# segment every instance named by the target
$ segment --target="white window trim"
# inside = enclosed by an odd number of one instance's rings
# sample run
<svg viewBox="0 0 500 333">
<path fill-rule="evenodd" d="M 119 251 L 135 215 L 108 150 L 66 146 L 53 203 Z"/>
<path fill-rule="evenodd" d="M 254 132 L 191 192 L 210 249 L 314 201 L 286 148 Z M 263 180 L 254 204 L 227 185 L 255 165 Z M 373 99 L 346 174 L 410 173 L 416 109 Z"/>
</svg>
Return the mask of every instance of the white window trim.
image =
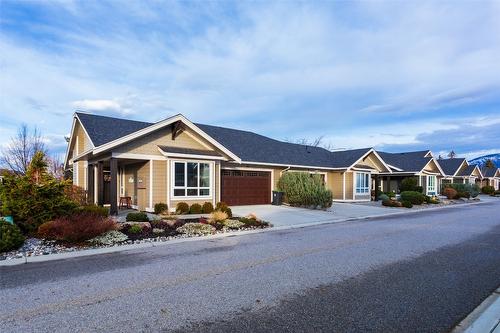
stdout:
<svg viewBox="0 0 500 333">
<path fill-rule="evenodd" d="M 437 194 L 437 177 L 434 175 L 427 175 L 426 188 L 427 186 L 426 193 L 427 195 L 432 192 L 432 193 Z M 434 181 L 433 185 L 431 188 L 430 183 L 430 179 L 433 179 Z"/>
<path fill-rule="evenodd" d="M 370 195 L 371 193 L 371 174 L 368 172 L 356 172 L 355 175 L 355 183 L 354 181 L 355 186 L 354 191 L 356 195 Z M 366 176 L 368 176 L 368 178 L 366 186 L 358 186 L 358 175 L 362 175 L 363 177 L 363 182 L 367 179 Z"/>
<path fill-rule="evenodd" d="M 215 164 L 213 161 L 197 160 L 171 160 L 170 166 L 171 168 L 171 183 L 172 185 L 170 189 L 171 199 L 176 201 L 180 199 L 185 200 L 210 199 L 212 199 L 213 195 L 213 181 L 214 183 L 213 175 L 213 171 L 211 171 L 215 169 Z M 209 166 L 209 187 L 187 187 L 187 163 L 191 163 L 208 164 Z M 175 186 L 175 163 L 183 163 L 185 166 L 185 180 L 185 186 Z M 192 196 L 187 196 L 187 190 L 191 188 L 192 189 L 209 189 L 209 195 L 201 196 L 202 195 Z M 186 195 L 182 196 L 174 196 L 174 189 L 186 189 Z M 198 167 L 198 183 L 199 185 L 200 178 L 199 171 L 200 169 Z"/>
</svg>

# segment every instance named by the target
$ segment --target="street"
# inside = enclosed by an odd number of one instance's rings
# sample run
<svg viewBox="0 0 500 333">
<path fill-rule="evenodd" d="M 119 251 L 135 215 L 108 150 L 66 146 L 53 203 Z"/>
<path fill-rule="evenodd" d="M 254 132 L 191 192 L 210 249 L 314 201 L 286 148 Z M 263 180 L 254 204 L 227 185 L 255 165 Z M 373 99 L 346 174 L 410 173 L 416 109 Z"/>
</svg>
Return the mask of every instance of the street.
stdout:
<svg viewBox="0 0 500 333">
<path fill-rule="evenodd" d="M 368 332 L 448 332 L 500 285 L 500 201 L 472 206 L 458 207 L 401 216 L 386 217 L 303 228 L 183 243 L 109 254 L 7 267 L 0 267 L 0 319 L 2 332 L 199 332 Z"/>
</svg>

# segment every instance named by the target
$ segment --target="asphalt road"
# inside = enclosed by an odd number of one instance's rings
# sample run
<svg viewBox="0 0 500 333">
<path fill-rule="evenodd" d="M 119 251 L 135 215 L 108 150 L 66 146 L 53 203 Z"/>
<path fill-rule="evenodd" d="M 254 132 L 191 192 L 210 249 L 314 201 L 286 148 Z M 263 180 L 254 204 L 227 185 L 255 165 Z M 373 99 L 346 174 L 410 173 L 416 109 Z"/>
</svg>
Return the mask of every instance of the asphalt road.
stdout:
<svg viewBox="0 0 500 333">
<path fill-rule="evenodd" d="M 147 332 L 168 331 L 191 332 L 267 332 L 447 332 L 500 285 L 500 202 L 414 214 L 404 217 L 382 218 L 283 231 L 277 231 L 206 241 L 191 242 L 96 256 L 0 268 L 0 332 Z"/>
</svg>

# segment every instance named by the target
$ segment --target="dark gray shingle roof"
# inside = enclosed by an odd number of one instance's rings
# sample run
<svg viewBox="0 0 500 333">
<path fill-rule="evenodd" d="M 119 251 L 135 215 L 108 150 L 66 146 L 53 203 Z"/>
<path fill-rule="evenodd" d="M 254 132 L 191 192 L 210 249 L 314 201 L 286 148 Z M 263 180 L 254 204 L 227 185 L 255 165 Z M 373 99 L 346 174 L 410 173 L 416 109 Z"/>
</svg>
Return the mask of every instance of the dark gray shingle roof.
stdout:
<svg viewBox="0 0 500 333">
<path fill-rule="evenodd" d="M 462 164 L 465 160 L 465 158 L 450 158 L 448 159 L 439 159 L 438 162 L 443 170 L 447 176 L 452 176 L 456 173 L 458 169 Z"/>
<path fill-rule="evenodd" d="M 79 118 L 93 143 L 96 147 L 102 145 L 139 130 L 152 125 L 152 123 L 143 122 L 130 120 L 98 115 L 94 115 L 85 113 L 77 112 Z"/>
<path fill-rule="evenodd" d="M 411 152 L 393 153 L 383 152 L 377 151 L 382 159 L 388 164 L 397 168 L 401 169 L 405 172 L 420 172 L 425 166 L 432 158 L 430 157 L 424 157 L 429 151 L 419 151 Z"/>
<path fill-rule="evenodd" d="M 202 124 L 194 124 L 244 161 L 251 162 L 269 163 L 283 165 L 295 165 L 330 168 L 347 168 L 353 164 L 372 148 L 368 148 L 331 152 L 323 148 L 284 142 L 260 135 L 252 132 Z M 77 112 L 78 116 L 90 137 L 96 147 L 102 145 L 151 125 L 150 123 Z"/>
<path fill-rule="evenodd" d="M 472 173 L 474 170 L 476 166 L 474 165 L 468 165 L 468 166 L 458 173 L 457 176 L 463 176 L 467 177 L 472 175 Z"/>
<path fill-rule="evenodd" d="M 337 168 L 349 167 L 367 152 L 370 148 L 352 150 L 335 152 L 331 152 L 323 148 L 284 142 L 269 138 L 252 132 L 201 124 L 195 124 L 202 130 L 239 157 L 243 161 L 268 163 L 284 165 L 296 165 Z"/>
<path fill-rule="evenodd" d="M 495 173 L 498 168 L 495 167 L 491 168 L 486 167 L 482 167 L 481 170 L 483 177 L 494 177 Z"/>
</svg>

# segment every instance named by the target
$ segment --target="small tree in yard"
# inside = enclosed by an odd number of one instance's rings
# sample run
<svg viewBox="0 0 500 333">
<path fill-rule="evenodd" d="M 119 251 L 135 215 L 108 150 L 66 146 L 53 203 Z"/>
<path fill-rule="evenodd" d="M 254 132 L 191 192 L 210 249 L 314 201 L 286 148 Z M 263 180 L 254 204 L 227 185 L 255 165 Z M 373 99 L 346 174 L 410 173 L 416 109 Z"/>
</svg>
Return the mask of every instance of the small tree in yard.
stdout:
<svg viewBox="0 0 500 333">
<path fill-rule="evenodd" d="M 319 206 L 323 208 L 331 207 L 332 203 L 332 193 L 330 190 L 326 189 L 319 175 L 310 175 L 309 173 L 301 172 L 285 172 L 278 181 L 278 189 L 285 193 L 285 197 L 288 203 L 293 206 Z"/>
<path fill-rule="evenodd" d="M 21 175 L 7 175 L 4 180 L 4 185 L 0 187 L 0 197 L 3 212 L 13 216 L 15 222 L 25 234 L 33 233 L 39 225 L 54 218 L 72 213 L 78 204 L 74 202 L 65 195 L 65 188 L 70 186 L 70 182 L 55 180 L 47 171 L 47 165 L 44 154 L 41 151 L 33 155 L 32 162 L 28 167 L 25 174 Z"/>
</svg>

